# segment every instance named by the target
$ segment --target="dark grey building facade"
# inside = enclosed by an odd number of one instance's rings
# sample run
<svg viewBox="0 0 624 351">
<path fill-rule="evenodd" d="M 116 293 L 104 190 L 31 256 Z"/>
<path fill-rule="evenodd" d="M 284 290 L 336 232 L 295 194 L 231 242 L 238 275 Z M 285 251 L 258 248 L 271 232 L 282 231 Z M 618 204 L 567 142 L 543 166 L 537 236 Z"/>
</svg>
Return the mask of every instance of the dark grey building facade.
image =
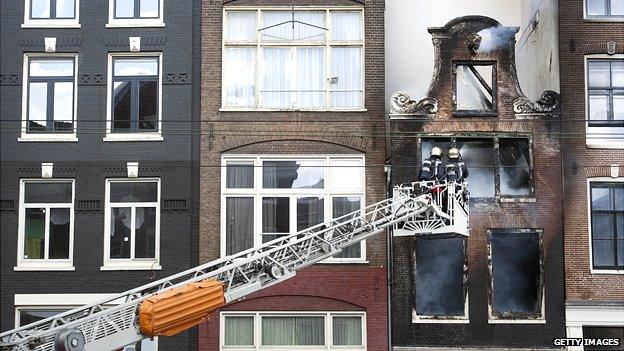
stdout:
<svg viewBox="0 0 624 351">
<path fill-rule="evenodd" d="M 133 0 L 82 1 L 78 0 L 27 0 L 23 1 L 3 1 L 1 9 L 0 66 L 1 209 L 0 226 L 0 330 L 5 331 L 37 320 L 161 278 L 197 264 L 197 220 L 198 156 L 199 96 L 193 92 L 199 91 L 199 1 Z M 175 337 L 144 341 L 142 345 L 125 348 L 129 350 L 191 350 L 196 348 L 196 336 L 192 330 Z"/>
</svg>

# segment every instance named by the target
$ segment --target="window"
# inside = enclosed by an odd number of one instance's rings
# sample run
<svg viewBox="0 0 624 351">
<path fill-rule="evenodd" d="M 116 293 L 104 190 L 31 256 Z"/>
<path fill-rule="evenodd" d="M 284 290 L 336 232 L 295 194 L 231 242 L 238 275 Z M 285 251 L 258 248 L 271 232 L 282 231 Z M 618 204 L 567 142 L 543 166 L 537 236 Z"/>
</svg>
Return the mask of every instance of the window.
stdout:
<svg viewBox="0 0 624 351">
<path fill-rule="evenodd" d="M 624 0 L 585 0 L 585 17 L 589 19 L 615 19 L 624 20 Z"/>
<path fill-rule="evenodd" d="M 79 0 L 25 0 L 24 24 L 21 26 L 25 28 L 32 27 L 80 27 L 78 20 L 78 12 Z"/>
<path fill-rule="evenodd" d="M 27 82 L 24 86 L 24 101 L 23 109 L 24 113 L 23 136 L 35 138 L 44 134 L 70 135 L 75 132 L 76 90 L 76 72 L 75 55 L 26 55 L 25 60 L 25 74 Z"/>
<path fill-rule="evenodd" d="M 160 56 L 124 56 L 112 56 L 112 69 L 110 91 L 110 110 L 109 135 L 106 137 L 114 139 L 118 137 L 124 138 L 123 134 L 138 133 L 146 137 L 160 133 L 161 89 L 161 73 Z"/>
<path fill-rule="evenodd" d="M 160 27 L 164 26 L 163 19 L 163 4 L 162 0 L 109 0 L 110 4 L 109 13 L 109 22 L 106 27 Z"/>
<path fill-rule="evenodd" d="M 498 320 L 520 319 L 529 320 L 543 320 L 542 296 L 543 292 L 542 254 L 542 230 L 494 230 L 488 232 L 489 236 L 490 262 L 490 291 L 488 295 L 490 307 L 490 322 Z"/>
<path fill-rule="evenodd" d="M 533 196 L 531 140 L 524 138 L 464 138 L 460 137 L 448 138 L 421 138 L 421 159 L 423 160 L 429 157 L 432 147 L 439 146 L 445 154 L 453 146 L 457 146 L 469 170 L 468 187 L 472 198 L 491 198 L 498 196 L 507 200 L 514 198 L 524 198 Z M 442 160 L 447 161 L 446 154 Z"/>
<path fill-rule="evenodd" d="M 589 59 L 587 63 L 588 70 L 587 74 L 588 98 L 587 96 L 589 127 L 612 126 L 624 127 L 624 59 L 620 60 L 607 60 Z"/>
<path fill-rule="evenodd" d="M 297 109 L 306 110 L 343 109 L 360 109 L 364 108 L 363 57 L 363 15 L 361 10 L 298 10 L 294 12 L 275 9 L 250 11 L 226 10 L 224 26 L 223 81 L 223 107 L 245 109 Z"/>
<path fill-rule="evenodd" d="M 618 345 L 586 345 L 582 348 L 587 351 L 610 350 L 621 350 L 622 345 L 624 345 L 624 327 L 591 326 L 582 326 L 582 334 L 583 338 L 590 339 L 619 339 Z"/>
<path fill-rule="evenodd" d="M 272 312 L 260 313 L 230 312 L 222 313 L 221 322 L 224 327 L 221 336 L 221 349 L 254 350 L 278 350 L 286 347 L 290 350 L 301 349 L 311 349 L 328 350 L 338 348 L 346 350 L 365 350 L 365 317 L 363 313 L 339 312 L 325 313 L 311 312 L 291 313 Z"/>
<path fill-rule="evenodd" d="M 624 182 L 590 182 L 591 222 L 592 269 L 604 270 L 624 270 Z"/>
<path fill-rule="evenodd" d="M 74 184 L 72 180 L 41 181 L 37 180 L 22 180 L 21 185 L 18 258 L 18 268 L 28 268 L 72 269 L 74 198 Z"/>
<path fill-rule="evenodd" d="M 224 170 L 222 189 L 222 255 L 230 255 L 257 246 L 285 235 L 289 235 L 334 218 L 340 217 L 363 207 L 364 195 L 364 161 L 363 157 L 343 156 L 313 156 L 297 158 L 275 157 L 249 157 L 227 156 L 223 158 Z M 363 259 L 364 244 L 357 243 L 347 248 L 333 258 L 340 261 Z"/>
<path fill-rule="evenodd" d="M 415 263 L 415 307 L 413 313 L 413 322 L 427 322 L 445 320 L 467 321 L 467 291 L 465 283 L 467 279 L 466 262 L 466 241 L 464 237 L 431 239 L 415 239 L 414 259 Z"/>
<path fill-rule="evenodd" d="M 488 115 L 495 114 L 497 110 L 496 101 L 496 67 L 494 63 L 482 63 L 470 62 L 472 63 L 458 64 L 454 64 L 455 82 L 455 93 L 454 110 L 456 114 L 465 115 Z"/>
<path fill-rule="evenodd" d="M 160 182 L 156 180 L 137 179 L 139 180 L 107 180 L 107 195 L 105 219 L 106 227 L 105 254 L 104 266 L 117 267 L 124 269 L 129 269 L 133 268 L 142 269 L 158 268 L 159 258 L 160 198 Z"/>
</svg>

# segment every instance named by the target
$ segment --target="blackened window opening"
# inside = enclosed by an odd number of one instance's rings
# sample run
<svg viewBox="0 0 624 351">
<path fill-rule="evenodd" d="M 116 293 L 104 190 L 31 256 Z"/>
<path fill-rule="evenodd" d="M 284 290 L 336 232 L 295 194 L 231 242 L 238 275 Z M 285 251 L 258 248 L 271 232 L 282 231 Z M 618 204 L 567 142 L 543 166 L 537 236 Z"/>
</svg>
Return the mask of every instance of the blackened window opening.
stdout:
<svg viewBox="0 0 624 351">
<path fill-rule="evenodd" d="M 152 132 L 158 130 L 159 108 L 159 71 L 157 58 L 124 58 L 122 59 L 114 59 L 113 71 L 117 72 L 116 64 L 120 64 L 119 73 L 114 73 L 113 77 L 112 98 L 112 132 Z"/>
<path fill-rule="evenodd" d="M 588 114 L 589 126 L 601 127 L 620 126 L 624 126 L 624 60 L 589 60 L 587 66 L 588 96 L 587 100 L 588 104 Z"/>
<path fill-rule="evenodd" d="M 457 115 L 490 115 L 495 114 L 497 110 L 496 103 L 496 67 L 494 63 L 470 62 L 454 65 L 454 110 Z"/>
<path fill-rule="evenodd" d="M 620 270 L 624 269 L 624 183 L 591 183 L 591 192 L 590 196 L 591 208 L 592 260 L 594 269 L 615 269 Z"/>
</svg>

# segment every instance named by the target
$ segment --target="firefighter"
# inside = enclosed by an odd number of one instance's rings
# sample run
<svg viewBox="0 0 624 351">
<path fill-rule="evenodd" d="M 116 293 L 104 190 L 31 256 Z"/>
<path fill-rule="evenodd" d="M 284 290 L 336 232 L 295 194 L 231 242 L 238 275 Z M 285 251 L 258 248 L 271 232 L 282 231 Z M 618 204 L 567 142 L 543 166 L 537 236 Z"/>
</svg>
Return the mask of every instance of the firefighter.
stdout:
<svg viewBox="0 0 624 351">
<path fill-rule="evenodd" d="M 453 146 L 448 152 L 448 161 L 445 166 L 446 179 L 450 182 L 453 181 L 462 182 L 469 174 L 468 169 L 465 163 L 462 159 L 459 149 Z"/>
<path fill-rule="evenodd" d="M 441 176 L 442 176 L 441 171 L 445 168 L 442 159 L 442 149 L 438 147 L 433 147 L 430 154 L 430 157 L 424 161 L 420 171 L 419 177 L 419 181 L 435 181 L 440 180 Z"/>
</svg>

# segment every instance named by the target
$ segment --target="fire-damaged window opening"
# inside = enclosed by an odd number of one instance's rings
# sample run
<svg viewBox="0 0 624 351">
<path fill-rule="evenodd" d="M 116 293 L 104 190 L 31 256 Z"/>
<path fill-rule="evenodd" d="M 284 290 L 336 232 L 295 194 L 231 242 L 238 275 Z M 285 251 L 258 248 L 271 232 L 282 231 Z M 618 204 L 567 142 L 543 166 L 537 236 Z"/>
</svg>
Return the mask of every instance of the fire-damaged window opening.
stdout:
<svg viewBox="0 0 624 351">
<path fill-rule="evenodd" d="M 488 231 L 490 283 L 488 294 L 489 310 L 489 323 L 518 321 L 535 322 L 544 322 L 543 277 L 543 229 L 496 229 Z"/>
<path fill-rule="evenodd" d="M 415 239 L 413 245 L 414 281 L 414 307 L 412 311 L 412 323 L 433 323 L 437 322 L 456 323 L 468 323 L 467 266 L 466 237 L 433 238 L 424 238 Z"/>
<path fill-rule="evenodd" d="M 458 62 L 453 64 L 454 83 L 454 114 L 460 116 L 493 116 L 497 114 L 496 66 L 495 62 Z"/>
<path fill-rule="evenodd" d="M 430 156 L 431 148 L 438 146 L 444 151 L 443 161 L 449 161 L 445 153 L 454 146 L 460 149 L 460 153 L 469 170 L 469 176 L 467 180 L 471 199 L 478 202 L 489 201 L 495 198 L 500 198 L 505 201 L 521 200 L 534 197 L 532 139 L 518 136 L 508 137 L 449 137 L 441 138 L 433 136 L 421 138 L 421 161 Z"/>
</svg>

